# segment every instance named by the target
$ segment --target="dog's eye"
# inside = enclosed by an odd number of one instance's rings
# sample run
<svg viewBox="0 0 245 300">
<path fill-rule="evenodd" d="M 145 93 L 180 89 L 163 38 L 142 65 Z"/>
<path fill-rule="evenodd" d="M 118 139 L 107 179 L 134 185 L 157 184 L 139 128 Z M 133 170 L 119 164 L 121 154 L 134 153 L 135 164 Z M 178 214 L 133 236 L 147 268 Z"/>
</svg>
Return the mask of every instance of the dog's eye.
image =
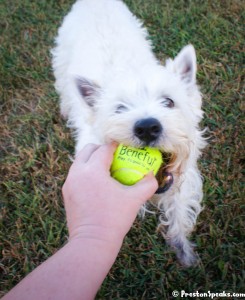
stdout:
<svg viewBox="0 0 245 300">
<path fill-rule="evenodd" d="M 115 112 L 116 113 L 122 113 L 128 110 L 128 108 L 124 105 L 121 104 L 117 106 Z"/>
<path fill-rule="evenodd" d="M 167 97 L 163 97 L 163 99 L 161 103 L 166 107 L 171 108 L 173 108 L 175 104 L 174 103 L 174 102 L 171 98 L 166 96 Z"/>
</svg>

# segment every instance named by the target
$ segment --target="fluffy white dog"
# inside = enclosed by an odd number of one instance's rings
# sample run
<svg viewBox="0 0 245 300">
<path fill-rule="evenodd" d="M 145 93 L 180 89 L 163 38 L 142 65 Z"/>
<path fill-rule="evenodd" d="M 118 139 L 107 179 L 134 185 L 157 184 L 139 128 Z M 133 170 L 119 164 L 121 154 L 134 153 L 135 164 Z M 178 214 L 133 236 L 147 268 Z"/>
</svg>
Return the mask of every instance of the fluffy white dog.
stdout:
<svg viewBox="0 0 245 300">
<path fill-rule="evenodd" d="M 163 152 L 168 152 L 172 154 L 172 159 L 168 166 L 168 171 L 173 174 L 174 184 L 167 192 L 153 197 L 162 213 L 159 227 L 167 241 L 176 251 L 178 257 L 182 264 L 189 266 L 197 260 L 192 245 L 187 238 L 193 229 L 198 215 L 201 211 L 202 187 L 202 181 L 197 165 L 197 160 L 205 143 L 198 126 L 203 114 L 201 107 L 201 96 L 196 83 L 196 57 L 194 48 L 190 45 L 184 47 L 174 60 L 168 59 L 165 66 L 161 65 L 152 52 L 151 44 L 147 37 L 147 31 L 142 27 L 142 23 L 133 16 L 124 3 L 118 0 L 80 0 L 73 5 L 72 9 L 65 18 L 56 39 L 56 46 L 53 50 L 53 67 L 56 80 L 56 87 L 61 99 L 61 112 L 68 120 L 68 125 L 74 130 L 76 139 L 76 153 L 88 143 L 100 144 L 115 141 L 137 147 L 147 145 L 159 148 Z"/>
</svg>

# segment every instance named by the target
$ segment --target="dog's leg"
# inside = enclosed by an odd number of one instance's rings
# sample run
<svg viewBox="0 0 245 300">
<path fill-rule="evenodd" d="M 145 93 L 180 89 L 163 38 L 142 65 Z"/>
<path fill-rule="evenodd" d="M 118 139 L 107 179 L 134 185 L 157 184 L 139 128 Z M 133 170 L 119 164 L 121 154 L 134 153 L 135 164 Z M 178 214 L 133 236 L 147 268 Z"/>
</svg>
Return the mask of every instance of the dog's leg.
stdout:
<svg viewBox="0 0 245 300">
<path fill-rule="evenodd" d="M 175 182 L 174 186 L 165 194 L 164 194 L 159 202 L 159 206 L 163 213 L 160 218 L 159 228 L 169 244 L 175 249 L 178 258 L 183 265 L 188 266 L 195 264 L 197 260 L 197 256 L 194 252 L 192 243 L 187 238 L 193 229 L 196 222 L 197 217 L 201 210 L 200 202 L 202 198 L 202 181 L 197 167 L 189 167 L 178 179 L 174 178 L 179 182 Z"/>
<path fill-rule="evenodd" d="M 100 145 L 101 143 L 98 138 L 95 134 L 93 134 L 91 127 L 84 124 L 83 128 L 79 130 L 77 130 L 75 135 L 76 141 L 76 147 L 75 152 L 76 154 L 83 149 L 85 145 L 90 144 L 95 144 Z"/>
</svg>

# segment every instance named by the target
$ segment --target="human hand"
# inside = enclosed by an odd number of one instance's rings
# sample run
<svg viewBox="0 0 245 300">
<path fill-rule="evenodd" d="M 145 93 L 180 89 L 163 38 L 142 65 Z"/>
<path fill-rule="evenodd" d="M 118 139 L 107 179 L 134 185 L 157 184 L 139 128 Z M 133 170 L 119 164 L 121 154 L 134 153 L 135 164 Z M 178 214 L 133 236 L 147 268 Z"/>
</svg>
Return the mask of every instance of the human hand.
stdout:
<svg viewBox="0 0 245 300">
<path fill-rule="evenodd" d="M 102 239 L 115 241 L 115 239 L 121 241 L 129 230 L 140 208 L 154 193 L 158 186 L 157 182 L 153 174 L 148 174 L 139 182 L 132 186 L 126 186 L 121 184 L 110 176 L 110 166 L 113 158 L 113 154 L 116 148 L 115 144 L 99 146 L 93 144 L 89 144 L 78 154 L 70 169 L 62 190 L 67 217 L 67 222 L 70 239 L 81 237 L 85 237 Z"/>
</svg>

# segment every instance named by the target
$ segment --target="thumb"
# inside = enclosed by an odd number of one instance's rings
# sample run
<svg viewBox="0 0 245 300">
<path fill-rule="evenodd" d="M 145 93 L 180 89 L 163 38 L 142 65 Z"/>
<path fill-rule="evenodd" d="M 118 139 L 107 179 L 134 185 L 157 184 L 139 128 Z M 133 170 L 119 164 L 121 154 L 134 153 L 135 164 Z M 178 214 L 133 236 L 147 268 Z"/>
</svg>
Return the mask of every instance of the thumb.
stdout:
<svg viewBox="0 0 245 300">
<path fill-rule="evenodd" d="M 151 198 L 158 188 L 158 183 L 153 173 L 154 172 L 150 172 L 141 180 L 134 185 L 129 187 L 131 195 L 136 199 L 138 199 L 141 205 L 145 203 L 147 200 Z"/>
</svg>

